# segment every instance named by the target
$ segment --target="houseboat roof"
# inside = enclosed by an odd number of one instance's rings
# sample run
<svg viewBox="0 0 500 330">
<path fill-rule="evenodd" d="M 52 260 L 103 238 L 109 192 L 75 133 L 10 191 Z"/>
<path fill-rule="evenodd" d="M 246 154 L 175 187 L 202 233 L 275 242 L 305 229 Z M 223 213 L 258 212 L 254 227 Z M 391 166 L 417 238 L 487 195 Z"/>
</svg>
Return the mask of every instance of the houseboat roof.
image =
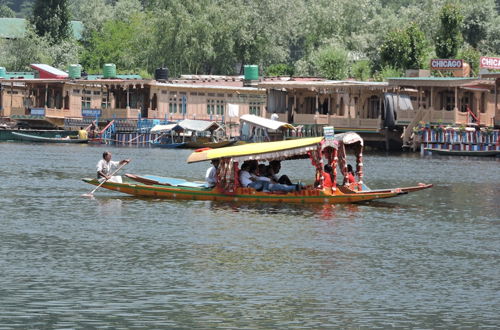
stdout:
<svg viewBox="0 0 500 330">
<path fill-rule="evenodd" d="M 500 78 L 500 72 L 490 72 L 488 73 L 484 73 L 480 75 L 482 79 L 483 78 L 496 78 L 496 79 Z"/>
<path fill-rule="evenodd" d="M 353 81 L 355 80 L 318 80 L 314 81 L 308 80 L 285 80 L 287 81 L 279 80 L 274 81 L 264 81 L 258 83 L 258 87 L 267 89 L 280 88 L 324 88 L 347 87 L 357 87 L 380 88 L 384 88 L 388 87 L 388 82 Z"/>
<path fill-rule="evenodd" d="M 174 88 L 185 89 L 191 89 L 195 90 L 206 89 L 229 91 L 244 91 L 263 92 L 263 89 L 254 87 L 248 87 L 240 85 L 241 86 L 229 86 L 219 85 L 215 83 L 214 84 L 196 83 L 167 83 L 152 81 L 151 84 L 153 86 Z"/>
<path fill-rule="evenodd" d="M 403 85 L 418 86 L 423 86 L 446 87 L 457 87 L 467 85 L 474 83 L 482 82 L 480 79 L 472 77 L 473 78 L 461 77 L 401 77 L 399 78 L 388 78 L 388 82 L 390 86 L 399 86 Z"/>
<path fill-rule="evenodd" d="M 281 128 L 287 128 L 294 129 L 294 126 L 288 123 L 283 122 L 262 117 L 254 115 L 249 114 L 245 114 L 240 117 L 240 121 L 248 122 L 249 123 L 255 126 L 259 126 L 265 128 L 273 130 L 277 130 Z"/>
<path fill-rule="evenodd" d="M 197 120 L 186 119 L 179 122 L 178 123 L 179 126 L 186 130 L 197 131 L 201 132 L 203 131 L 207 131 L 216 130 L 222 127 L 215 121 Z"/>
</svg>

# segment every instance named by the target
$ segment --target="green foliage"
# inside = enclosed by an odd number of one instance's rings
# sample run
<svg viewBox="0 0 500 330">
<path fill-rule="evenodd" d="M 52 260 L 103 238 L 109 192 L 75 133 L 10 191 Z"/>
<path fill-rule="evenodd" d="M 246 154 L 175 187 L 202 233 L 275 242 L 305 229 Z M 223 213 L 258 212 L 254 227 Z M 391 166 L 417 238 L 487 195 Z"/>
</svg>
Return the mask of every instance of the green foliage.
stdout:
<svg viewBox="0 0 500 330">
<path fill-rule="evenodd" d="M 141 52 L 141 46 L 139 37 L 143 34 L 142 15 L 138 15 L 134 17 L 130 17 L 128 21 L 109 20 L 104 25 L 101 32 L 95 30 L 88 41 L 88 45 L 82 53 L 82 64 L 84 68 L 90 72 L 100 72 L 105 63 L 115 63 L 118 70 L 135 70 L 140 68 L 141 60 L 140 56 Z"/>
<path fill-rule="evenodd" d="M 392 78 L 401 77 L 403 76 L 403 72 L 399 69 L 389 66 L 385 66 L 387 67 L 383 67 L 380 71 L 377 71 L 374 75 L 374 80 L 379 81 L 384 81 L 388 79 L 386 78 Z"/>
<path fill-rule="evenodd" d="M 352 66 L 352 75 L 356 80 L 365 81 L 369 80 L 371 76 L 371 69 L 370 62 L 367 60 L 359 60 L 361 61 L 356 61 Z"/>
<path fill-rule="evenodd" d="M 470 65 L 471 72 L 471 76 L 478 76 L 479 70 L 480 53 L 477 50 L 470 46 L 468 46 L 461 49 L 458 55 L 458 58 L 463 60 Z"/>
<path fill-rule="evenodd" d="M 269 76 L 293 76 L 294 74 L 294 67 L 287 64 L 274 64 L 269 66 L 268 66 L 265 71 L 266 75 Z"/>
<path fill-rule="evenodd" d="M 0 6 L 0 17 L 11 18 L 15 17 L 15 12 L 6 5 L 2 4 Z"/>
<path fill-rule="evenodd" d="M 348 58 L 347 52 L 343 49 L 338 47 L 332 46 L 326 46 L 319 50 L 317 53 L 313 54 L 313 58 L 312 61 L 314 65 L 316 72 L 320 75 L 328 79 L 337 80 L 342 80 L 348 78 L 350 69 L 350 64 Z"/>
<path fill-rule="evenodd" d="M 69 64 L 78 62 L 78 55 L 80 48 L 79 43 L 72 39 L 66 39 L 54 45 L 48 36 L 42 37 L 38 36 L 33 30 L 29 29 L 26 34 L 25 38 L 12 40 L 4 40 L 0 42 L 0 65 L 5 67 L 12 71 L 23 71 L 30 70 L 30 63 L 44 63 L 62 69 L 66 69 Z"/>
<path fill-rule="evenodd" d="M 477 0 L 477 2 L 465 8 L 465 15 L 463 23 L 462 32 L 465 41 L 475 48 L 478 48 L 481 42 L 487 39 L 487 35 L 489 28 L 489 24 L 492 20 L 492 16 L 495 12 L 494 3 L 490 0 Z M 477 4 L 481 3 L 481 5 Z"/>
<path fill-rule="evenodd" d="M 435 38 L 435 43 L 436 55 L 440 58 L 453 58 L 456 56 L 459 49 L 462 44 L 463 40 L 461 32 L 463 17 L 459 6 L 449 2 L 441 8 L 439 19 L 441 24 L 438 32 Z"/>
<path fill-rule="evenodd" d="M 388 33 L 385 38 L 380 49 L 381 66 L 392 66 L 401 70 L 412 69 L 418 69 L 422 67 L 427 49 L 427 42 L 425 36 L 416 24 L 412 23 L 405 28 L 400 30 L 395 30 Z"/>
<path fill-rule="evenodd" d="M 52 43 L 56 43 L 67 38 L 70 34 L 69 15 L 67 0 L 36 0 L 30 20 L 33 25 L 36 32 L 39 36 L 48 36 Z"/>
</svg>

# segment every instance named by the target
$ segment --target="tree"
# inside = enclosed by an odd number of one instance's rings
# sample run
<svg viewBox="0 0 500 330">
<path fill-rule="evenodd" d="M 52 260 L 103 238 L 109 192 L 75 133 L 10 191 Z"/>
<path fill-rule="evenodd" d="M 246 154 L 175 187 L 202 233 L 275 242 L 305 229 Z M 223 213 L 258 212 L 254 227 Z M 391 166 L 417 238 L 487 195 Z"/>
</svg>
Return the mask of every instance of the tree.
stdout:
<svg viewBox="0 0 500 330">
<path fill-rule="evenodd" d="M 30 20 L 34 27 L 36 33 L 40 36 L 48 36 L 53 44 L 68 38 L 70 34 L 69 15 L 67 0 L 36 0 Z"/>
<path fill-rule="evenodd" d="M 0 6 L 0 17 L 11 18 L 15 17 L 15 12 L 6 5 L 2 4 Z"/>
<path fill-rule="evenodd" d="M 354 63 L 353 62 L 352 69 L 352 76 L 358 80 L 363 81 L 365 81 L 369 79 L 371 75 L 371 71 L 370 62 L 367 60 L 361 60 Z"/>
<path fill-rule="evenodd" d="M 467 42 L 474 48 L 478 48 L 479 44 L 487 38 L 488 31 L 490 22 L 491 22 L 493 13 L 495 12 L 494 3 L 488 0 L 478 0 L 472 5 L 467 7 L 465 11 L 466 15 L 463 24 L 462 33 L 465 40 Z"/>
<path fill-rule="evenodd" d="M 388 33 L 380 48 L 380 55 L 382 66 L 391 66 L 395 68 L 403 70 L 410 69 L 418 69 L 422 67 L 427 49 L 427 42 L 424 34 L 414 22 L 401 30 L 395 30 Z"/>
<path fill-rule="evenodd" d="M 441 9 L 439 18 L 440 20 L 440 27 L 435 38 L 435 45 L 436 55 L 440 58 L 452 58 L 456 56 L 458 51 L 462 44 L 463 40 L 461 32 L 461 28 L 463 19 L 460 8 L 456 5 L 452 3 L 447 3 Z"/>
<path fill-rule="evenodd" d="M 349 75 L 350 70 L 347 52 L 343 48 L 332 46 L 326 46 L 317 51 L 313 56 L 313 62 L 315 66 L 316 72 L 322 76 L 328 79 L 337 80 L 341 80 L 346 79 Z"/>
<path fill-rule="evenodd" d="M 470 75 L 473 76 L 477 76 L 479 72 L 479 66 L 480 58 L 481 54 L 475 49 L 469 46 L 468 46 L 461 49 L 458 55 L 458 58 L 463 60 L 470 65 L 471 72 Z"/>
<path fill-rule="evenodd" d="M 267 76 L 290 76 L 294 75 L 294 67 L 287 64 L 280 63 L 282 64 L 275 64 L 271 65 L 266 68 L 265 72 Z"/>
</svg>

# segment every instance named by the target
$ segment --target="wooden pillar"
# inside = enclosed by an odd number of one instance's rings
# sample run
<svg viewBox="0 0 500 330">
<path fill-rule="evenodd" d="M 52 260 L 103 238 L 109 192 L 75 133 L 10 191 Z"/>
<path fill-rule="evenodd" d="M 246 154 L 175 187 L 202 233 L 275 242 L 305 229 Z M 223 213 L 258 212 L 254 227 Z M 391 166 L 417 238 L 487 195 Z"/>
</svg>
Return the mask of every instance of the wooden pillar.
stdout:
<svg viewBox="0 0 500 330">
<path fill-rule="evenodd" d="M 317 90 L 316 93 L 315 111 L 315 114 L 318 115 L 319 113 L 319 90 Z"/>
<path fill-rule="evenodd" d="M 48 105 L 48 84 L 45 84 L 45 102 L 44 106 L 47 107 Z"/>
<path fill-rule="evenodd" d="M 433 109 L 434 105 L 434 87 L 431 87 L 430 100 L 430 109 Z"/>
<path fill-rule="evenodd" d="M 13 100 L 13 82 L 11 82 L 11 89 L 10 106 L 11 110 L 10 110 L 12 114 Z"/>
<path fill-rule="evenodd" d="M 126 97 L 127 95 L 127 101 L 126 108 L 127 110 L 130 109 L 130 85 L 127 85 L 127 92 Z"/>
<path fill-rule="evenodd" d="M 458 109 L 458 87 L 455 87 L 455 94 L 454 107 L 454 111 Z"/>
</svg>

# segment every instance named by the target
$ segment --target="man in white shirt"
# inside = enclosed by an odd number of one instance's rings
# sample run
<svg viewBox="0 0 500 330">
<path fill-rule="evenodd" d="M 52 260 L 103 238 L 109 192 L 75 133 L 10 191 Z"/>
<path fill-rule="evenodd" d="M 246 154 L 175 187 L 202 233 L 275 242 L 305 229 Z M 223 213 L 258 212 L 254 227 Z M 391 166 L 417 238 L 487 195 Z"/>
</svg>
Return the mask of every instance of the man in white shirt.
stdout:
<svg viewBox="0 0 500 330">
<path fill-rule="evenodd" d="M 217 170 L 218 167 L 220 162 L 219 159 L 215 159 L 211 161 L 212 166 L 208 169 L 207 170 L 205 178 L 206 184 L 206 185 L 208 188 L 212 188 L 216 186 L 217 180 L 216 176 Z"/>
<path fill-rule="evenodd" d="M 103 158 L 97 164 L 97 175 L 98 179 L 103 179 L 107 181 L 115 182 L 120 183 L 122 182 L 121 176 L 110 176 L 114 173 L 112 170 L 120 165 L 126 164 L 130 162 L 130 159 L 124 159 L 119 162 L 111 160 L 112 156 L 110 152 L 107 151 L 103 153 Z"/>
</svg>

